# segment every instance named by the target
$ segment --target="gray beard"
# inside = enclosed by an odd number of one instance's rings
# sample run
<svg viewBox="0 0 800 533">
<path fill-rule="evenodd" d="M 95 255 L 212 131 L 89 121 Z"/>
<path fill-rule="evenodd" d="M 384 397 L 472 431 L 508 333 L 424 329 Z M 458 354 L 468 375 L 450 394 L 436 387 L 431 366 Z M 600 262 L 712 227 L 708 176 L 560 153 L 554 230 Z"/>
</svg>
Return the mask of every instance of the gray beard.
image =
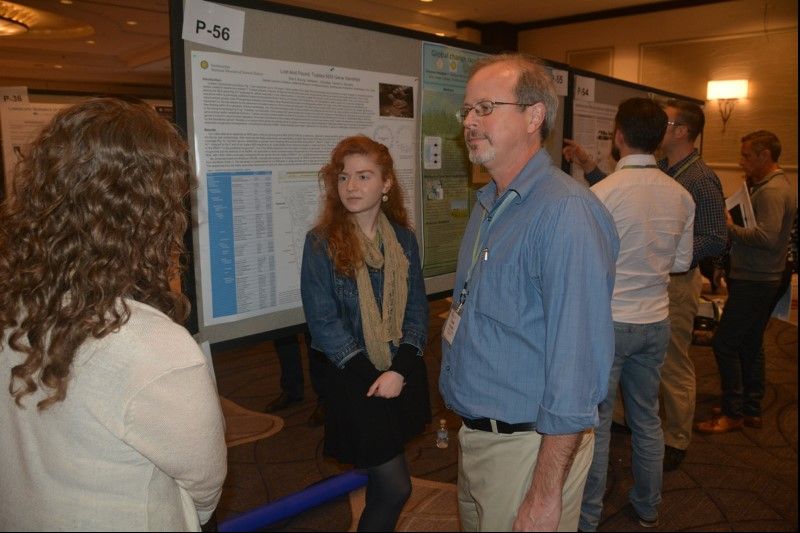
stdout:
<svg viewBox="0 0 800 533">
<path fill-rule="evenodd" d="M 489 162 L 493 160 L 496 156 L 496 152 L 493 146 L 489 146 L 483 153 L 479 153 L 468 148 L 468 156 L 470 161 L 474 164 L 479 164 L 484 165 Z"/>
</svg>

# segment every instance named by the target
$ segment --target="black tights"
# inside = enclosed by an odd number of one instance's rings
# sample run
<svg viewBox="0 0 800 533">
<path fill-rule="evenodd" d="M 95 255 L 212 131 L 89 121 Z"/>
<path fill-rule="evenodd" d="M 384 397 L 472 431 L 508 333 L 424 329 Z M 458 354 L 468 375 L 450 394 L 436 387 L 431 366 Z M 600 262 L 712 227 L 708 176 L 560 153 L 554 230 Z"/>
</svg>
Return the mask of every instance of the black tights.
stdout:
<svg viewBox="0 0 800 533">
<path fill-rule="evenodd" d="M 411 486 L 410 477 L 404 455 L 402 453 L 385 463 L 367 470 L 368 480 L 366 491 L 366 503 L 358 525 L 358 531 L 393 531 L 403 507 L 411 493 Z"/>
</svg>

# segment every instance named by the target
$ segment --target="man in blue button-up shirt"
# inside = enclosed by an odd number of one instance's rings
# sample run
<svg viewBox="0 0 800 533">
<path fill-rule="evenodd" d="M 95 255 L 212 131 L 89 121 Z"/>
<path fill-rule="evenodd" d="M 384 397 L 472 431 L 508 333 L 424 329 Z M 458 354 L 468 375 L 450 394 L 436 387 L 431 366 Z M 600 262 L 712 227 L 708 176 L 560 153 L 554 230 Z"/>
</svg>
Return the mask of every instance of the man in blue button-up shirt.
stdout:
<svg viewBox="0 0 800 533">
<path fill-rule="evenodd" d="M 476 63 L 466 88 L 461 116 L 471 162 L 484 165 L 493 180 L 478 192 L 478 200 L 461 243 L 453 306 L 443 332 L 443 355 L 440 388 L 446 404 L 465 420 L 459 434 L 459 509 L 464 530 L 576 530 L 583 487 L 591 459 L 598 404 L 605 396 L 615 346 L 610 305 L 619 243 L 613 219 L 590 191 L 554 166 L 542 143 L 554 123 L 558 101 L 549 75 L 534 59 L 516 54 L 488 57 Z"/>
</svg>

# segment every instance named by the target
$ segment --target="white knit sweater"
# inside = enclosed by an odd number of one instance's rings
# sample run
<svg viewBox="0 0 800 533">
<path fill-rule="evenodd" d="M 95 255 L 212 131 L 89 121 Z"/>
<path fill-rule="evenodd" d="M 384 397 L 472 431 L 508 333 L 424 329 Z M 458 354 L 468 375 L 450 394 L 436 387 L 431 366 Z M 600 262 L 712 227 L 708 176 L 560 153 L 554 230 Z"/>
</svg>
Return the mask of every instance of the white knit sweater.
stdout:
<svg viewBox="0 0 800 533">
<path fill-rule="evenodd" d="M 219 499 L 227 468 L 223 417 L 214 382 L 201 352 L 187 331 L 150 306 L 126 299 L 131 311 L 131 318 L 120 330 L 99 340 L 88 340 L 77 354 L 72 367 L 66 399 L 39 413 L 35 404 L 44 397 L 41 390 L 23 398 L 24 409 L 17 407 L 7 389 L 11 368 L 24 360 L 23 354 L 11 350 L 5 340 L 0 351 L 0 530 L 195 530 L 210 517 Z"/>
</svg>

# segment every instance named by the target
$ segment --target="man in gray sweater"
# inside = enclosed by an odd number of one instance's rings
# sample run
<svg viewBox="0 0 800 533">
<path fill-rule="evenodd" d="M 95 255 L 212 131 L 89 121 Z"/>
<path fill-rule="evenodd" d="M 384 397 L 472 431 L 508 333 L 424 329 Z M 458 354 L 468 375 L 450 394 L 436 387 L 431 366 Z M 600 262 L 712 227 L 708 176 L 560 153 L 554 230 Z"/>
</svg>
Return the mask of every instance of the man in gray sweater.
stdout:
<svg viewBox="0 0 800 533">
<path fill-rule="evenodd" d="M 771 132 L 760 130 L 742 137 L 740 166 L 745 170 L 755 218 L 754 227 L 742 227 L 734 224 L 728 215 L 727 227 L 731 245 L 728 284 L 729 295 L 713 346 L 721 378 L 722 396 L 721 407 L 713 409 L 711 418 L 696 425 L 695 430 L 704 433 L 725 433 L 747 427 L 761 428 L 761 401 L 764 395 L 765 369 L 762 345 L 764 332 L 769 321 L 773 300 L 778 290 L 786 262 L 787 247 L 797 207 L 796 194 L 778 164 L 781 148 L 780 140 Z"/>
</svg>

